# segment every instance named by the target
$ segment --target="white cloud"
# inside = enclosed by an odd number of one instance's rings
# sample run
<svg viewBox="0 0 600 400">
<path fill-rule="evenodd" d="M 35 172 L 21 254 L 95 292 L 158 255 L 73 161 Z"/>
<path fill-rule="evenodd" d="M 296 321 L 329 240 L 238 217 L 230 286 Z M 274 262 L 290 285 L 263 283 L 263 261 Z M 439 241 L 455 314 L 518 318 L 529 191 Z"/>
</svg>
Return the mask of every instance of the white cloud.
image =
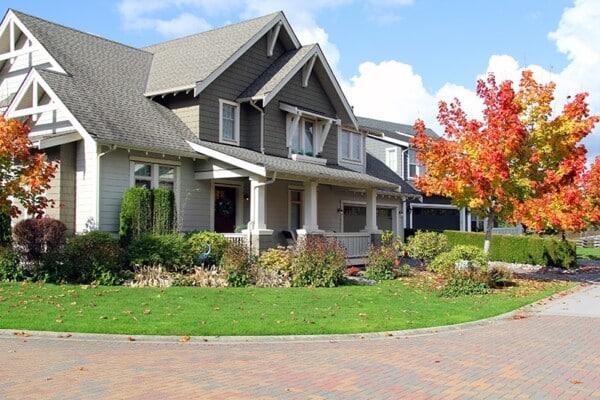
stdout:
<svg viewBox="0 0 600 400">
<path fill-rule="evenodd" d="M 470 117 L 480 118 L 482 103 L 473 91 L 462 86 L 447 83 L 435 93 L 430 93 L 425 89 L 420 76 L 414 73 L 411 66 L 395 61 L 386 61 L 378 64 L 367 62 L 360 65 L 358 74 L 343 83 L 344 90 L 357 115 L 365 116 L 409 124 L 417 118 L 423 119 L 428 126 L 442 134 L 441 128 L 436 120 L 438 100 L 451 101 L 457 97 Z M 570 62 L 562 71 L 549 71 L 538 65 L 521 66 L 511 55 L 492 55 L 484 72 L 473 80 L 485 78 L 488 73 L 493 72 L 498 82 L 509 79 L 518 84 L 523 69 L 531 69 L 534 73 L 534 78 L 540 82 L 554 81 L 556 85 L 554 111 L 560 113 L 567 97 L 583 91 L 589 92 L 588 100 L 592 114 L 600 114 L 600 32 L 600 3 L 596 0 L 577 0 L 573 7 L 565 10 L 556 31 L 549 34 L 550 38 L 555 41 L 558 50 L 566 54 Z M 584 142 L 589 152 L 589 160 L 600 154 L 600 125 Z"/>
</svg>

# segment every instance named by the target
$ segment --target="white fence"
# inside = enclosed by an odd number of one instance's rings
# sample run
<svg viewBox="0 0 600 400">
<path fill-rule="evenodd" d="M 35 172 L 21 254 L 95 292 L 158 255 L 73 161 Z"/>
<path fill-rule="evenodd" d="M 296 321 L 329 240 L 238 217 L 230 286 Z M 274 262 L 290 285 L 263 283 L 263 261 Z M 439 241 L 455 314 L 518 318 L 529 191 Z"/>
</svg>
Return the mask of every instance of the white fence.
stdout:
<svg viewBox="0 0 600 400">
<path fill-rule="evenodd" d="M 599 248 L 600 246 L 600 236 L 596 235 L 598 236 L 594 236 L 582 237 L 578 239 L 577 238 L 576 245 L 580 247 L 593 248 Z"/>
<path fill-rule="evenodd" d="M 521 225 L 520 225 L 516 227 L 504 228 L 492 228 L 492 232 L 493 234 L 504 235 L 520 235 L 523 233 L 523 229 Z"/>
<path fill-rule="evenodd" d="M 245 243 L 247 236 L 241 233 L 222 233 L 223 235 L 229 242 L 242 245 L 245 244 Z"/>
</svg>

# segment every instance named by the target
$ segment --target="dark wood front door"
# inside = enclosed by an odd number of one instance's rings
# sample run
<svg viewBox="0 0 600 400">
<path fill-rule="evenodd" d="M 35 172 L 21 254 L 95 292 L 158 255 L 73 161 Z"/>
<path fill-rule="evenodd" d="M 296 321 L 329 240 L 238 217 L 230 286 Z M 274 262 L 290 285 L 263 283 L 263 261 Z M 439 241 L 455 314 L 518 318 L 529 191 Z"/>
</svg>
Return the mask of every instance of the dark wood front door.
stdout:
<svg viewBox="0 0 600 400">
<path fill-rule="evenodd" d="M 215 186 L 215 208 L 214 213 L 215 227 L 215 231 L 223 233 L 224 232 L 230 233 L 234 232 L 236 223 L 236 201 L 237 193 L 236 188 L 220 186 Z"/>
</svg>

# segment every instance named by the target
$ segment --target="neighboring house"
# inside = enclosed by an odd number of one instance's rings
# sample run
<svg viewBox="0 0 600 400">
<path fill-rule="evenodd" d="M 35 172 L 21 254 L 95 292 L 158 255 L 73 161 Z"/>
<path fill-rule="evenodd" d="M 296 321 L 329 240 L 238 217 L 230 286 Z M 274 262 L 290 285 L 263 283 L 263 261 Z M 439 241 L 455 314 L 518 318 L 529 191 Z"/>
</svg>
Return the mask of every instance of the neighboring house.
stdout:
<svg viewBox="0 0 600 400">
<path fill-rule="evenodd" d="M 121 200 L 125 190 L 132 186 L 163 187 L 175 191 L 180 231 L 211 230 L 230 234 L 243 225 L 257 250 L 285 242 L 285 230 L 301 234 L 322 233 L 340 238 L 352 254 L 363 254 L 381 227 L 402 233 L 403 200 L 416 192 L 399 179 L 387 180 L 378 172 L 368 171 L 366 137 L 318 45 L 301 46 L 282 12 L 139 49 L 66 27 L 9 9 L 0 26 L 0 110 L 6 117 L 28 121 L 32 143 L 61 165 L 49 194 L 62 206 L 48 210 L 48 214 L 64 221 L 72 233 L 93 229 L 117 233 Z"/>
<path fill-rule="evenodd" d="M 417 230 L 432 230 L 436 231 L 449 230 L 459 230 L 466 231 L 477 230 L 478 222 L 466 209 L 459 209 L 455 206 L 451 205 L 449 199 L 441 196 L 424 196 L 414 187 L 413 182 L 423 171 L 416 159 L 416 154 L 410 145 L 410 140 L 415 134 L 413 127 L 409 125 L 390 122 L 368 118 L 358 117 L 360 129 L 367 134 L 366 146 L 368 155 L 382 162 L 412 189 L 419 196 L 411 196 L 403 205 L 404 226 L 408 234 Z M 434 131 L 428 128 L 424 133 L 429 136 L 435 138 L 439 137 Z"/>
</svg>

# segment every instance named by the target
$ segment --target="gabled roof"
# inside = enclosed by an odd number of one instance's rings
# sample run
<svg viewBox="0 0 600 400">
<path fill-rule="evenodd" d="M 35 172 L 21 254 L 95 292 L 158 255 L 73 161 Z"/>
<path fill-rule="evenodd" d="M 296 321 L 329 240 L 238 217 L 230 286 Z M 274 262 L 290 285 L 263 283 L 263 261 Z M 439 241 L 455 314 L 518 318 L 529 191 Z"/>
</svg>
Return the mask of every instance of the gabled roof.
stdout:
<svg viewBox="0 0 600 400">
<path fill-rule="evenodd" d="M 241 56 L 249 48 L 272 29 L 280 24 L 285 28 L 279 30 L 279 35 L 288 49 L 300 48 L 300 44 L 282 12 L 277 12 L 268 15 L 212 30 L 150 46 L 142 49 L 154 55 L 145 90 L 146 95 L 150 96 L 192 89 L 201 90 L 197 85 L 205 87 Z"/>
<path fill-rule="evenodd" d="M 192 154 L 185 139 L 195 138 L 193 134 L 185 124 L 171 111 L 143 96 L 152 56 L 150 53 L 27 15 L 13 10 L 16 16 L 57 61 L 67 74 L 38 69 L 39 75 L 52 89 L 89 134 L 100 143 L 115 144 L 144 150 L 172 152 Z"/>
<path fill-rule="evenodd" d="M 250 100 L 261 101 L 264 108 L 291 79 L 295 75 L 302 70 L 303 74 L 316 74 L 327 93 L 329 93 L 334 107 L 338 113 L 338 117 L 345 123 L 358 128 L 358 123 L 350 106 L 318 44 L 313 44 L 294 50 L 286 52 L 256 79 L 245 91 L 241 93 L 237 100 L 241 102 Z"/>
<path fill-rule="evenodd" d="M 190 146 L 203 155 L 222 160 L 235 166 L 263 176 L 276 172 L 289 177 L 295 177 L 299 179 L 315 178 L 322 182 L 337 183 L 359 188 L 374 187 L 382 189 L 398 189 L 398 184 L 367 174 L 354 171 L 338 166 L 313 164 L 295 161 L 288 158 L 274 156 L 234 146 L 204 141 L 196 141 L 196 143 L 190 143 Z"/>
<path fill-rule="evenodd" d="M 366 173 L 368 174 L 382 179 L 397 184 L 400 188 L 400 193 L 410 196 L 416 197 L 420 197 L 421 193 L 410 184 L 403 179 L 396 173 L 393 171 L 383 162 L 367 152 L 366 157 Z"/>
<path fill-rule="evenodd" d="M 416 135 L 413 126 L 409 125 L 363 117 L 357 117 L 360 128 L 370 133 L 379 133 L 384 135 L 385 137 L 404 142 L 407 142 Z M 439 135 L 429 128 L 424 131 L 426 135 L 433 138 L 439 138 Z"/>
</svg>

